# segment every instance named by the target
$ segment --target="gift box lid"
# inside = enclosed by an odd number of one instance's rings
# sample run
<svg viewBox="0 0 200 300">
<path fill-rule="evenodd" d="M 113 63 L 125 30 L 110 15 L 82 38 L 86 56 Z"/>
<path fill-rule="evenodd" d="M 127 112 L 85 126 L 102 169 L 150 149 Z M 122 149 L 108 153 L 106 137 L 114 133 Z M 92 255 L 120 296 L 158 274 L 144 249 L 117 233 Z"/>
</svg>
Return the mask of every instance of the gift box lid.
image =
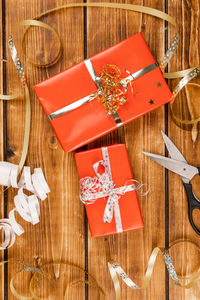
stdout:
<svg viewBox="0 0 200 300">
<path fill-rule="evenodd" d="M 126 184 L 130 184 L 130 180 L 133 179 L 132 171 L 130 165 L 126 148 L 125 144 L 115 144 L 107 147 L 110 162 L 112 177 L 114 183 L 116 188 L 123 186 Z M 143 228 L 144 225 L 140 209 L 136 190 L 133 190 L 122 195 L 119 199 L 119 204 L 122 223 L 122 227 L 123 231 L 128 231 Z M 93 237 L 108 235 L 117 233 L 115 219 L 114 216 L 111 223 L 104 223 L 103 218 L 104 212 L 108 197 L 104 198 L 100 198 L 95 201 L 95 203 L 86 205 L 86 210 L 91 233 Z M 88 176 L 94 178 L 96 175 L 93 166 L 96 162 L 103 160 L 102 148 L 98 148 L 96 149 L 88 150 L 81 152 L 75 154 L 76 163 L 79 176 L 80 180 L 81 179 Z"/>
<path fill-rule="evenodd" d="M 50 121 L 62 146 L 65 151 L 71 151 L 84 145 L 117 128 L 116 123 L 111 115 L 107 116 L 104 108 L 97 98 L 61 116 Z M 44 110 L 48 116 L 54 112 L 87 96 L 96 92 L 97 88 L 83 61 L 38 84 L 34 88 L 40 102 Z M 119 108 L 118 113 L 123 125 L 146 113 L 155 109 L 169 101 L 171 97 L 171 93 L 158 66 L 150 72 L 132 81 L 132 89 L 129 85 L 127 92 L 127 102 Z M 139 33 L 91 57 L 90 60 L 97 74 L 100 74 L 104 65 L 108 64 L 117 66 L 121 72 L 122 79 L 127 77 L 127 71 L 133 73 L 155 63 L 155 61 L 141 33 Z"/>
</svg>

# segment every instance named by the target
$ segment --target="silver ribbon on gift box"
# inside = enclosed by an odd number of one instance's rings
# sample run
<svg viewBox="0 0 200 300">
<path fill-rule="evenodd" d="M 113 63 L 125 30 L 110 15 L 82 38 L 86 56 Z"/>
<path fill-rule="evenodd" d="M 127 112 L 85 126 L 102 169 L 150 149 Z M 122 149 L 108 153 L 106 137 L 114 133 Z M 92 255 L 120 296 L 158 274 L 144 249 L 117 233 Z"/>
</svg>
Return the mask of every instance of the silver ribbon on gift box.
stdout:
<svg viewBox="0 0 200 300">
<path fill-rule="evenodd" d="M 118 233 L 123 232 L 121 217 L 119 205 L 119 200 L 121 196 L 128 192 L 140 189 L 144 186 L 144 184 L 140 184 L 136 187 L 135 183 L 136 181 L 132 179 L 128 180 L 124 186 L 120 187 L 115 187 L 112 177 L 111 169 L 108 151 L 107 147 L 102 147 L 103 160 L 97 161 L 93 166 L 94 172 L 95 170 L 96 177 L 88 177 L 90 176 L 85 177 L 80 180 L 81 190 L 80 200 L 86 205 L 95 203 L 96 200 L 100 198 L 104 198 L 108 197 L 104 213 L 103 219 L 104 223 L 111 223 L 113 217 L 113 213 L 114 213 L 116 225 L 116 229 Z M 99 168 L 101 165 L 104 167 L 105 171 L 101 174 L 99 172 Z M 149 192 L 148 191 L 142 194 L 145 195 Z M 127 183 L 131 182 L 131 184 Z"/>
<path fill-rule="evenodd" d="M 96 73 L 90 59 L 88 59 L 84 61 L 84 63 L 89 73 L 97 88 L 97 92 L 93 94 L 84 97 L 60 109 L 48 115 L 48 119 L 52 120 L 61 116 L 93 100 L 97 97 L 103 94 L 103 90 L 100 78 Z M 127 84 L 136 79 L 152 71 L 158 67 L 157 63 L 153 63 L 144 68 L 143 68 L 132 74 L 129 71 L 129 76 L 128 76 L 120 81 L 121 85 L 126 89 L 127 88 Z M 116 110 L 112 115 L 116 123 L 117 127 L 119 127 L 123 125 L 123 123 L 120 118 Z"/>
</svg>

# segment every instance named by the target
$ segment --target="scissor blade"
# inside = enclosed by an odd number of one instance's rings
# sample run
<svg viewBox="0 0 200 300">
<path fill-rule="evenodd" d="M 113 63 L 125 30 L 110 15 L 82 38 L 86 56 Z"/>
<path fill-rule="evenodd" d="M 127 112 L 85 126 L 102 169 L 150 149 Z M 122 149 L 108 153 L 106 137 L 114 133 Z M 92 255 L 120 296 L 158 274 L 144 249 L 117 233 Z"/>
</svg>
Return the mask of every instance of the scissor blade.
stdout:
<svg viewBox="0 0 200 300">
<path fill-rule="evenodd" d="M 179 161 L 151 153 L 143 152 L 146 155 L 159 164 L 165 168 L 181 176 L 190 180 L 197 174 L 198 174 L 198 170 L 197 168 L 187 164 L 187 163 Z"/>
<path fill-rule="evenodd" d="M 165 144 L 172 159 L 173 159 L 187 163 L 187 162 L 182 154 L 174 144 L 169 138 L 163 131 L 161 131 Z"/>
</svg>

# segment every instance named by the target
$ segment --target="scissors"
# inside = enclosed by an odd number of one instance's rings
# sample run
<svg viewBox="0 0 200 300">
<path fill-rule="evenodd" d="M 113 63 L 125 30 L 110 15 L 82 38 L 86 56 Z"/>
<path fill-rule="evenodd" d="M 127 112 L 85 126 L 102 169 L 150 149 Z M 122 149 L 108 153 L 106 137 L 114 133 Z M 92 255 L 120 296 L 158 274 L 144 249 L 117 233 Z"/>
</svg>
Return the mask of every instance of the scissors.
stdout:
<svg viewBox="0 0 200 300">
<path fill-rule="evenodd" d="M 194 209 L 200 209 L 200 201 L 195 195 L 193 192 L 192 188 L 192 184 L 190 182 L 192 178 L 196 175 L 200 175 L 200 167 L 195 167 L 188 164 L 186 160 L 182 154 L 164 132 L 161 131 L 166 147 L 171 157 L 171 158 L 166 157 L 150 153 L 144 152 L 143 153 L 162 166 L 167 169 L 181 176 L 182 181 L 187 195 L 188 203 L 188 215 L 190 223 L 195 232 L 199 235 L 200 235 L 200 231 L 195 225 L 193 221 L 192 213 Z"/>
</svg>

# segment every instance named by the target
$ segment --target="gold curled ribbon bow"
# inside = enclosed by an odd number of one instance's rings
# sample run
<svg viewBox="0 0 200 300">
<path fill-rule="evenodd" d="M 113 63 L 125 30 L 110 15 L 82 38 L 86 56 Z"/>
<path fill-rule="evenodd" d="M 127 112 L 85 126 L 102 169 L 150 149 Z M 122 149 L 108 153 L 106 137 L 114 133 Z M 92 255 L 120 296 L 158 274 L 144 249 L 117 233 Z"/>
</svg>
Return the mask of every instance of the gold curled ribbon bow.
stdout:
<svg viewBox="0 0 200 300">
<path fill-rule="evenodd" d="M 116 66 L 107 64 L 103 66 L 99 79 L 101 79 L 100 80 L 103 92 L 98 96 L 106 111 L 108 115 L 110 114 L 114 114 L 120 107 L 122 105 L 127 101 L 126 93 L 128 85 L 129 83 L 132 88 L 132 84 L 131 81 L 127 82 L 123 81 L 123 85 L 122 83 L 121 72 L 119 68 Z M 133 93 L 133 88 L 132 91 Z"/>
<path fill-rule="evenodd" d="M 111 168 L 109 156 L 108 149 L 107 147 L 101 147 L 103 159 L 93 164 L 93 168 L 96 175 L 95 177 L 91 177 L 87 176 L 80 179 L 80 190 L 81 188 L 80 200 L 86 205 L 93 204 L 98 199 L 102 198 L 106 199 L 106 204 L 103 219 L 104 223 L 111 223 L 114 216 L 116 226 L 116 230 L 118 233 L 123 231 L 120 209 L 119 202 L 120 197 L 129 192 L 143 188 L 146 184 L 139 184 L 137 188 L 135 184 L 136 181 L 132 179 L 128 180 L 123 186 L 117 187 L 113 181 Z M 103 167 L 104 171 L 103 170 L 101 174 L 99 171 L 99 167 Z M 149 191 L 149 188 L 148 190 L 142 195 L 146 195 Z"/>
<path fill-rule="evenodd" d="M 177 275 L 171 258 L 169 254 L 169 250 L 175 246 L 181 243 L 188 243 L 194 245 L 200 254 L 200 247 L 194 242 L 190 240 L 185 239 L 181 239 L 175 241 L 171 243 L 168 249 L 157 247 L 154 248 L 150 256 L 147 267 L 144 277 L 143 281 L 140 287 L 132 281 L 128 275 L 127 275 L 117 262 L 108 262 L 108 266 L 113 283 L 115 291 L 116 300 L 120 300 L 121 296 L 120 285 L 119 281 L 118 276 L 124 281 L 127 286 L 134 290 L 141 289 L 146 289 L 151 279 L 156 259 L 159 253 L 163 254 L 164 261 L 166 265 L 169 275 L 175 284 L 183 288 L 188 289 L 194 286 L 196 282 L 200 279 L 200 265 L 197 271 L 193 273 L 190 277 L 186 276 Z M 180 281 L 185 279 L 188 280 L 188 283 L 182 285 Z"/>
</svg>

